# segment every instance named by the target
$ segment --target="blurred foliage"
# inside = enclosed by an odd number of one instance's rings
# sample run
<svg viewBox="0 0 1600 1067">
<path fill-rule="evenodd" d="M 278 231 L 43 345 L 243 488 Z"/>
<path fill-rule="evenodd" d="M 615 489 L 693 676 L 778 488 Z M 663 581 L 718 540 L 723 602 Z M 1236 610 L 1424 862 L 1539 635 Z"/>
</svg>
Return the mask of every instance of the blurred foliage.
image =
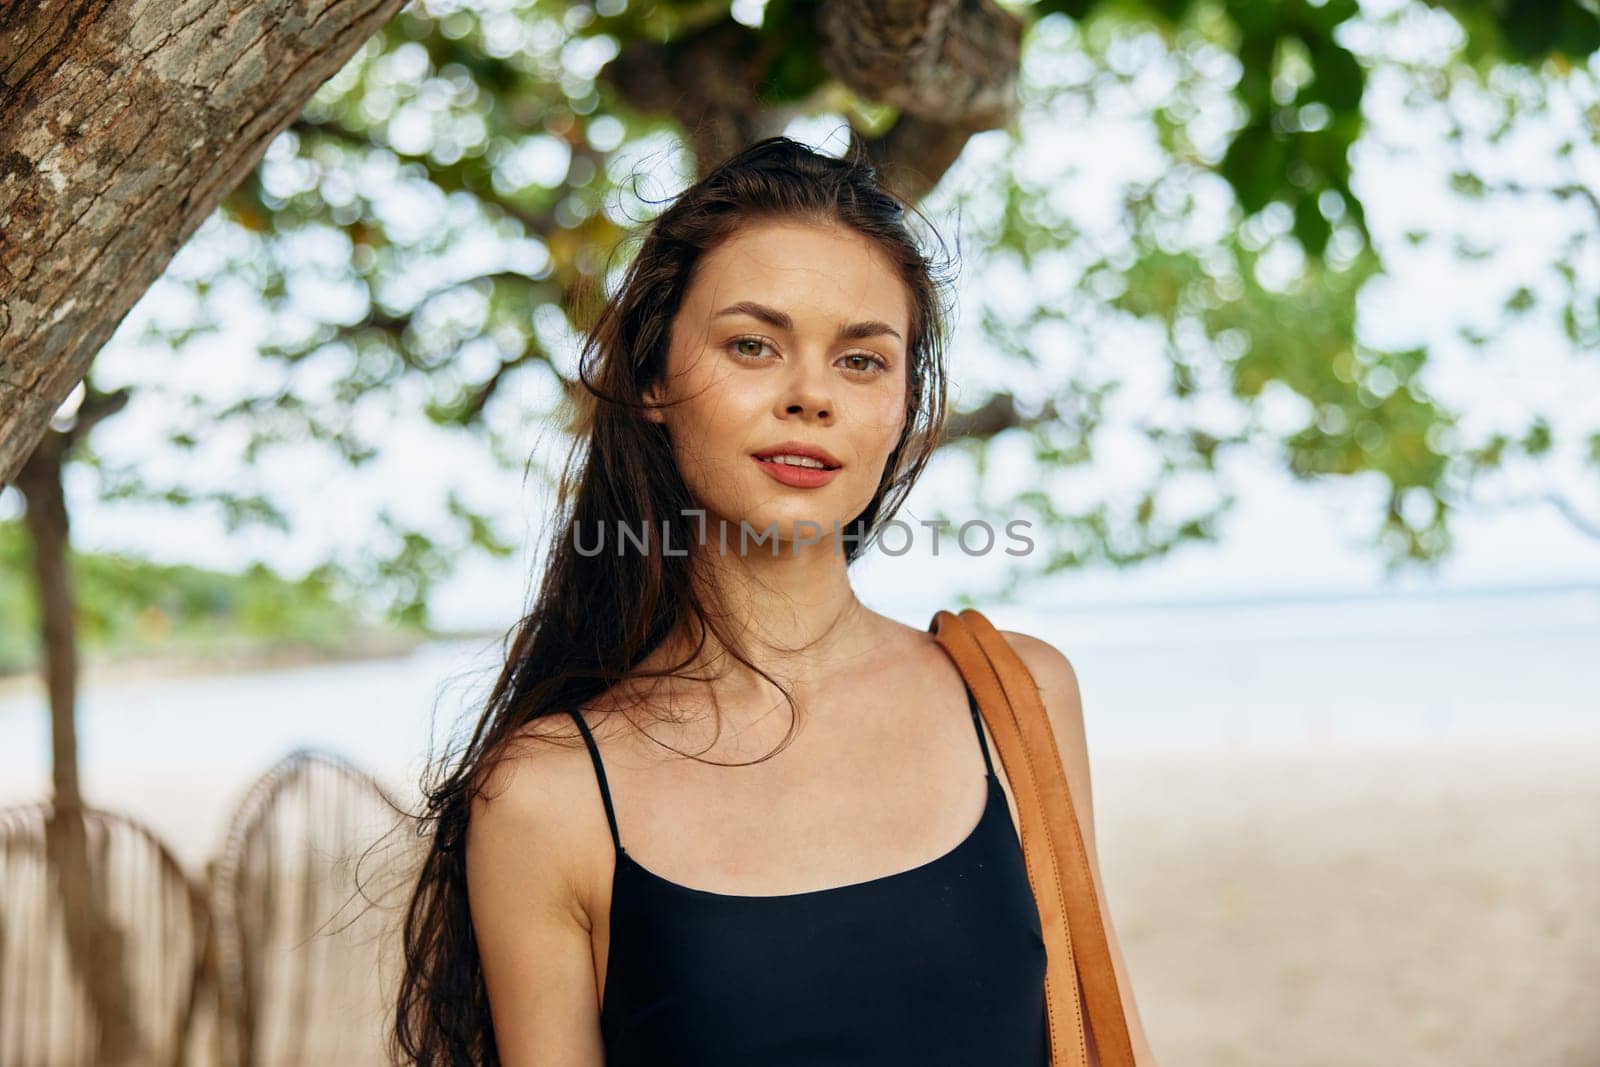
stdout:
<svg viewBox="0 0 1600 1067">
<path fill-rule="evenodd" d="M 1584 4 L 1405 3 L 1366 18 L 1352 0 L 1048 0 L 1007 7 L 1028 19 L 1019 128 L 977 135 L 986 161 L 971 175 L 960 169 L 923 206 L 937 220 L 961 213 L 967 276 L 1009 282 L 972 290 L 983 347 L 1004 357 L 1017 417 L 1012 429 L 961 442 L 981 474 L 1008 463 L 1038 464 L 1027 491 L 976 505 L 1042 526 L 1043 559 L 1024 561 L 1014 579 L 1103 560 L 1128 565 L 1213 536 L 1233 500 L 1220 463 L 1233 450 L 1266 448 L 1297 478 L 1362 477 L 1381 487 L 1372 526 L 1390 564 L 1438 560 L 1450 549 L 1450 513 L 1471 504 L 1475 482 L 1514 458 L 1539 459 L 1574 439 L 1548 428 L 1472 438 L 1425 381 L 1435 351 L 1462 341 L 1492 349 L 1497 336 L 1481 331 L 1387 349 L 1362 337 L 1357 300 L 1385 268 L 1351 169 L 1361 152 L 1416 152 L 1417 146 L 1368 144 L 1369 99 L 1380 76 L 1419 115 L 1444 126 L 1434 149 L 1455 154 L 1450 190 L 1466 214 L 1539 197 L 1588 208 L 1547 277 L 1521 280 L 1505 300 L 1506 324 L 1547 312 L 1579 352 L 1600 349 L 1595 262 L 1600 202 L 1577 176 L 1600 131 L 1596 15 Z M 180 344 L 228 319 L 242 293 L 265 306 L 274 326 L 260 377 L 271 388 L 218 405 L 192 400 L 170 443 L 181 450 L 236 420 L 248 427 L 247 462 L 282 444 L 318 441 L 357 468 L 377 455 L 396 420 L 417 416 L 480 440 L 509 469 L 530 457 L 529 426 L 561 430 L 582 283 L 605 280 L 612 248 L 693 173 L 672 119 L 630 111 L 607 82 L 604 70 L 633 41 L 671 42 L 738 20 L 754 33 L 759 106 L 882 129 L 896 112 L 830 84 L 819 56 L 813 2 L 430 0 L 409 5 L 330 79 L 168 273 L 193 294 L 200 322 L 154 330 L 153 338 Z M 451 495 L 449 537 L 383 518 L 386 538 L 339 565 L 354 581 L 385 590 L 395 618 L 422 619 L 429 589 L 470 551 L 509 552 L 493 518 Z M 1148 163 L 1108 201 L 1073 197 L 1084 136 L 1105 136 L 1110 123 Z M 1508 181 L 1489 162 L 1514 130 L 1539 121 L 1567 130 L 1537 188 Z M 1153 354 L 1163 365 L 1164 397 L 1113 423 L 1128 374 Z M 1142 441 L 1144 457 L 1098 482 L 1086 478 L 1114 429 Z M 110 491 L 127 498 L 160 497 L 133 463 L 105 473 Z M 271 502 L 240 497 L 238 522 L 275 521 Z M 1591 469 L 1600 470 L 1600 427 L 1579 428 Z M 1417 228 L 1410 245 L 1450 240 Z M 1079 161 L 1046 169 L 1051 154 Z M 1004 295 L 1031 294 L 1020 311 Z"/>
<path fill-rule="evenodd" d="M 381 628 L 332 570 L 320 567 L 298 580 L 287 580 L 258 563 L 237 575 L 185 565 L 159 565 L 123 555 L 72 551 L 79 652 L 91 660 L 147 657 L 153 654 L 209 657 L 236 650 L 267 648 L 329 654 L 350 651 L 354 639 Z M 32 576 L 32 546 L 22 522 L 0 522 L 0 675 L 37 670 L 40 653 L 38 603 Z"/>
</svg>

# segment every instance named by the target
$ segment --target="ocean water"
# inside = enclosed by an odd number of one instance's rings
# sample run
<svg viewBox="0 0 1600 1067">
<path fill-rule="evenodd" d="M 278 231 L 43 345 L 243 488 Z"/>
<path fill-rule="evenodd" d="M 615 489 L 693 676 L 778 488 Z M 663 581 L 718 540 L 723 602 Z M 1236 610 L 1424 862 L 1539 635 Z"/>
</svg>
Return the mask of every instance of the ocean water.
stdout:
<svg viewBox="0 0 1600 1067">
<path fill-rule="evenodd" d="M 1404 595 L 1356 595 L 1297 600 L 1087 607 L 1030 616 L 988 612 L 997 626 L 1044 636 L 1069 656 L 1079 678 L 1090 751 L 1246 749 L 1333 741 L 1380 744 L 1386 741 L 1600 738 L 1600 585 L 1537 589 Z"/>
<path fill-rule="evenodd" d="M 1080 681 L 1090 753 L 1231 750 L 1348 741 L 1600 738 L 1600 587 L 1582 586 L 1473 594 L 1339 597 L 1314 600 L 1083 606 L 1040 613 L 996 607 L 985 612 L 1002 629 L 1022 630 L 1053 642 L 1069 656 Z M 496 677 L 499 638 L 428 644 L 403 657 L 269 671 L 128 681 L 82 689 L 79 720 L 82 771 L 92 799 L 96 780 L 156 787 L 187 780 L 244 784 L 297 746 L 333 751 L 395 783 L 415 782 L 427 755 L 463 728 Z M 42 691 L 0 700 L 0 802 L 43 793 L 48 781 L 49 740 Z M 915 626 L 927 616 L 890 611 Z"/>
</svg>

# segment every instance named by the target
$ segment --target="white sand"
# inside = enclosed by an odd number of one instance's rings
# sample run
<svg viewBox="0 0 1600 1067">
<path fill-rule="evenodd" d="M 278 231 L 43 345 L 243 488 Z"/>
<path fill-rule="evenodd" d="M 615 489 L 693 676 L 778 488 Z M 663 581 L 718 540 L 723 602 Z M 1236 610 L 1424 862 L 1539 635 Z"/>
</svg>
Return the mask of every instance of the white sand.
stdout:
<svg viewBox="0 0 1600 1067">
<path fill-rule="evenodd" d="M 1241 1067 L 1245 1065 L 1585 1065 L 1600 1064 L 1600 744 L 1590 743 L 1348 748 L 1230 756 L 1103 758 L 1094 764 L 1097 828 L 1106 885 L 1151 1042 L 1164 1067 Z"/>
</svg>

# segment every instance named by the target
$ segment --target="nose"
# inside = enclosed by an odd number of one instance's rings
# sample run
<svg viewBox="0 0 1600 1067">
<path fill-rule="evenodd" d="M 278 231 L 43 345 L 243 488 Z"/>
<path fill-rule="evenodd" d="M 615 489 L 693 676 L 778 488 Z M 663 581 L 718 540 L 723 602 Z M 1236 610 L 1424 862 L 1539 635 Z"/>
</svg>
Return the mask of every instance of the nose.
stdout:
<svg viewBox="0 0 1600 1067">
<path fill-rule="evenodd" d="M 809 416 L 820 419 L 830 418 L 834 408 L 829 387 L 828 371 L 821 358 L 799 358 L 791 363 L 792 370 L 786 382 L 782 400 L 783 414 L 790 416 Z"/>
</svg>

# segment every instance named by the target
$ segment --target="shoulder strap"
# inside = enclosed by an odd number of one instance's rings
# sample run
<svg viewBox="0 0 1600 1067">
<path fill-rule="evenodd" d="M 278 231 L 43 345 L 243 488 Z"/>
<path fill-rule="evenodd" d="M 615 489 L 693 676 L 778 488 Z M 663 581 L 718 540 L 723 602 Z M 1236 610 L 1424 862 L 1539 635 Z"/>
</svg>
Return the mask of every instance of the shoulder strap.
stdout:
<svg viewBox="0 0 1600 1067">
<path fill-rule="evenodd" d="M 1136 1067 L 1126 1019 L 1086 849 L 1054 735 L 1036 685 L 1027 667 L 998 630 L 978 610 L 966 609 L 959 614 L 938 610 L 929 627 L 976 696 L 1016 798 L 1025 863 L 1040 915 L 1047 950 L 1046 997 L 1053 1067 L 1088 1067 L 1082 1000 L 1087 1000 L 1092 1034 L 1100 1062 L 1108 1067 Z"/>
<path fill-rule="evenodd" d="M 601 756 L 590 729 L 581 713 L 574 709 L 567 709 L 578 727 L 589 750 L 615 849 L 620 852 L 627 851 L 621 846 L 613 804 Z"/>
</svg>

